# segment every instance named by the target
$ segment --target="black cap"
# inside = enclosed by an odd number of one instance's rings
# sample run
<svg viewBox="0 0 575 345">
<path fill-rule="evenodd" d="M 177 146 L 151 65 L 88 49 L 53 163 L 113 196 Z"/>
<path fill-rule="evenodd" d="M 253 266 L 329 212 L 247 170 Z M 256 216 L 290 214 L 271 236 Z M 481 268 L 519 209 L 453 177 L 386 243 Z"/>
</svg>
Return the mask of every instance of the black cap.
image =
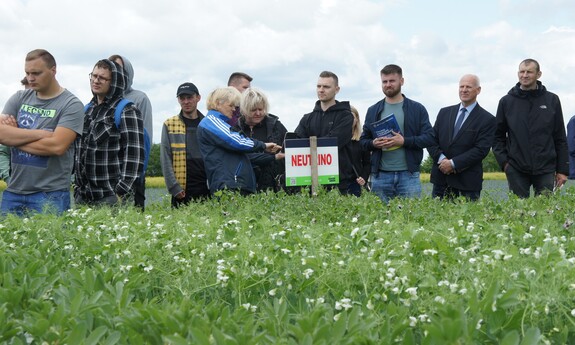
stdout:
<svg viewBox="0 0 575 345">
<path fill-rule="evenodd" d="M 196 94 L 200 95 L 199 94 L 198 88 L 192 83 L 186 82 L 188 83 L 184 83 L 178 87 L 177 92 L 177 97 L 178 97 L 183 94 L 193 95 Z"/>
</svg>

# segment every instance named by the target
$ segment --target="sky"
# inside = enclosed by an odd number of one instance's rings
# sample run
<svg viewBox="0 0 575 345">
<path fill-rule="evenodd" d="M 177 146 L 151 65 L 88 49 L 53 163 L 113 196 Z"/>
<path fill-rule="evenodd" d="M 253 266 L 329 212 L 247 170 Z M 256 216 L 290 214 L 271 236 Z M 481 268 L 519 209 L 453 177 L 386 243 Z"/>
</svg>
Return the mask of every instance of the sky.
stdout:
<svg viewBox="0 0 575 345">
<path fill-rule="evenodd" d="M 575 2 L 570 0 L 493 0 L 471 1 L 423 0 L 289 0 L 161 0 L 1 0 L 0 5 L 0 107 L 21 87 L 20 81 L 24 75 L 24 58 L 29 51 L 40 48 L 49 50 L 57 59 L 57 80 L 86 104 L 91 98 L 88 76 L 96 62 L 113 54 L 120 54 L 130 59 L 135 69 L 134 88 L 145 91 L 152 103 L 154 122 L 153 143 L 160 143 L 162 123 L 180 110 L 176 97 L 176 87 L 185 82 L 194 82 L 203 98 L 198 108 L 206 114 L 205 100 L 213 89 L 226 86 L 229 75 L 238 70 L 253 76 L 252 86 L 261 89 L 269 98 L 270 112 L 278 116 L 288 130 L 293 131 L 304 114 L 312 111 L 317 98 L 315 89 L 319 73 L 326 69 L 338 75 L 341 89 L 336 98 L 341 101 L 351 101 L 363 118 L 368 107 L 383 98 L 379 72 L 383 66 L 393 63 L 402 67 L 405 82 L 401 92 L 426 106 L 432 126 L 440 108 L 458 103 L 458 83 L 461 76 L 468 73 L 477 74 L 481 80 L 482 90 L 477 101 L 495 116 L 498 102 L 517 82 L 518 65 L 524 58 L 535 58 L 541 65 L 543 85 L 560 97 L 566 123 L 575 113 L 575 87 L 572 80 L 575 69 Z"/>
</svg>

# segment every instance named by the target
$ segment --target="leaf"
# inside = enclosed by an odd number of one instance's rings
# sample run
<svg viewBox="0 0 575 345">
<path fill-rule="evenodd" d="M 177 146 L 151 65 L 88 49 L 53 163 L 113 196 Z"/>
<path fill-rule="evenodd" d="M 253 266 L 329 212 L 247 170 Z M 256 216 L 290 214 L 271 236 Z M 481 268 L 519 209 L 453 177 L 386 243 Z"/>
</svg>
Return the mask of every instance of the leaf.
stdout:
<svg viewBox="0 0 575 345">
<path fill-rule="evenodd" d="M 91 333 L 88 337 L 85 342 L 86 345 L 94 345 L 98 344 L 99 341 L 104 335 L 107 331 L 107 327 L 105 326 L 101 326 L 92 331 Z"/>
<path fill-rule="evenodd" d="M 521 342 L 521 345 L 535 345 L 539 344 L 541 337 L 541 333 L 539 329 L 540 328 L 532 327 L 526 331 L 525 336 Z"/>
<path fill-rule="evenodd" d="M 515 330 L 508 332 L 504 337 L 501 342 L 500 345 L 519 345 L 520 338 L 519 333 Z"/>
<path fill-rule="evenodd" d="M 68 336 L 65 342 L 65 343 L 70 344 L 79 344 L 83 342 L 86 336 L 87 328 L 86 324 L 83 322 L 81 322 L 77 324 L 76 325 L 72 331 Z"/>
</svg>

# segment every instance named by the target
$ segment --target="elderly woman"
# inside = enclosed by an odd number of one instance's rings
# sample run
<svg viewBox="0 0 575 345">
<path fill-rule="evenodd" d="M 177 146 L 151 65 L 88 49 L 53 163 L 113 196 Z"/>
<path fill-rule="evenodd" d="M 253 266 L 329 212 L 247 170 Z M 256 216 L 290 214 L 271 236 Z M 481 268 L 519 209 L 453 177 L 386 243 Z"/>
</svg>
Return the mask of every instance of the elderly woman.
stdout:
<svg viewBox="0 0 575 345">
<path fill-rule="evenodd" d="M 256 183 L 252 165 L 268 164 L 277 159 L 281 159 L 284 155 L 278 152 L 282 147 L 272 142 L 265 142 L 250 138 L 239 132 L 232 130 L 229 121 L 232 117 L 235 109 L 240 103 L 241 94 L 233 87 L 217 88 L 208 95 L 207 104 L 208 113 L 199 124 L 197 133 L 200 150 L 203 156 L 210 190 L 212 194 L 220 190 L 226 189 L 238 191 L 244 195 L 256 192 Z"/>
<path fill-rule="evenodd" d="M 266 142 L 272 142 L 282 146 L 287 130 L 277 116 L 268 113 L 269 105 L 268 99 L 262 91 L 252 88 L 248 88 L 242 95 L 240 106 L 241 116 L 236 127 L 251 138 Z M 278 191 L 279 187 L 276 179 L 285 172 L 285 166 L 283 162 L 276 160 L 267 165 L 255 167 L 254 172 L 256 177 L 257 191 L 265 191 L 267 190 Z"/>
</svg>

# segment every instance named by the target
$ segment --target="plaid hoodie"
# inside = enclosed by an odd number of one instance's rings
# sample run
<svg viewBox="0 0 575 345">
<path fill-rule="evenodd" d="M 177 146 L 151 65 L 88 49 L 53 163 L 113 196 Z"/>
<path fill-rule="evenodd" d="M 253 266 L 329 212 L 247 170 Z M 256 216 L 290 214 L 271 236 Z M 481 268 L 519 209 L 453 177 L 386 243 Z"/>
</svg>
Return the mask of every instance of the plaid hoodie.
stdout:
<svg viewBox="0 0 575 345">
<path fill-rule="evenodd" d="M 86 112 L 82 136 L 76 142 L 75 183 L 75 193 L 79 193 L 85 200 L 98 200 L 115 194 L 121 196 L 132 194 L 132 186 L 142 170 L 144 161 L 144 147 L 143 122 L 138 109 L 132 104 L 126 106 L 123 110 L 119 128 L 116 127 L 114 117 L 115 107 L 122 98 L 125 86 L 125 80 L 122 68 L 114 62 L 104 59 L 103 61 L 110 66 L 112 73 L 112 78 L 110 82 L 110 89 L 103 102 L 98 104 L 95 94 Z"/>
</svg>

